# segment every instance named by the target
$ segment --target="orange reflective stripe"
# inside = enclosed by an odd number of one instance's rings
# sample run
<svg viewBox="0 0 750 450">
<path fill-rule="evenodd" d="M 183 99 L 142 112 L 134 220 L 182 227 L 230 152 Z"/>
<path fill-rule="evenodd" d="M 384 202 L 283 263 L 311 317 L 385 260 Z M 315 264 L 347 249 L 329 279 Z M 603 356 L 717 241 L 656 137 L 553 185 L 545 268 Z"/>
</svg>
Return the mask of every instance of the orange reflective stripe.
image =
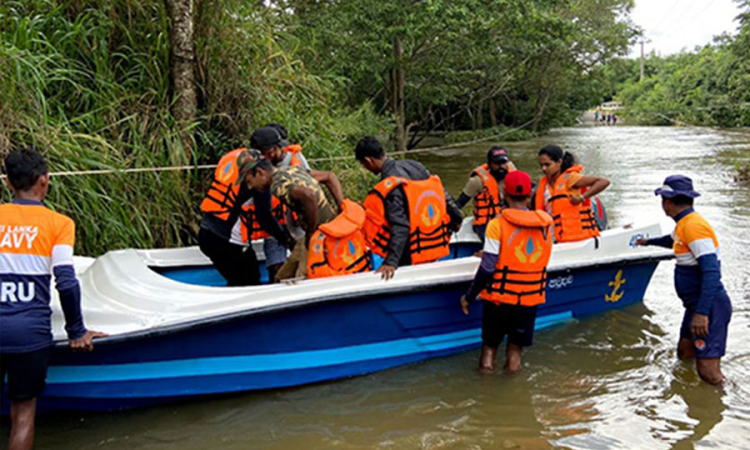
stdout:
<svg viewBox="0 0 750 450">
<path fill-rule="evenodd" d="M 366 220 L 364 230 L 367 241 L 373 253 L 383 257 L 387 256 L 387 250 L 391 235 L 385 215 L 384 202 L 387 195 L 396 187 L 401 186 L 406 196 L 410 228 L 408 245 L 412 264 L 431 262 L 448 255 L 450 234 L 449 228 L 450 218 L 447 213 L 444 190 L 440 178 L 434 175 L 425 180 L 410 180 L 398 177 L 388 177 L 377 184 L 365 199 Z"/>
<path fill-rule="evenodd" d="M 501 202 L 498 183 L 489 171 L 489 166 L 486 164 L 473 169 L 472 173 L 480 177 L 483 183 L 483 191 L 473 199 L 474 217 L 474 224 L 479 226 L 484 225 L 501 212 Z"/>
<path fill-rule="evenodd" d="M 501 234 L 500 252 L 491 284 L 480 293 L 480 298 L 495 303 L 520 304 L 524 306 L 534 306 L 545 302 L 546 270 L 552 252 L 552 240 L 549 227 L 553 220 L 547 213 L 540 211 L 526 211 L 514 209 L 504 209 L 500 216 L 494 219 L 500 221 Z"/>
<path fill-rule="evenodd" d="M 583 167 L 579 165 L 574 165 L 561 174 L 550 188 L 546 177 L 542 177 L 538 186 L 535 201 L 535 207 L 539 210 L 545 210 L 544 197 L 545 190 L 549 188 L 550 196 L 547 202 L 551 205 L 552 217 L 554 221 L 555 236 L 556 242 L 569 242 L 583 240 L 600 235 L 591 207 L 590 199 L 578 205 L 573 205 L 569 199 L 570 195 L 577 195 L 583 191 L 579 189 L 568 189 L 567 181 L 571 173 L 583 171 Z"/>
<path fill-rule="evenodd" d="M 370 255 L 365 237 L 362 230 L 365 222 L 365 213 L 362 206 L 349 200 L 344 200 L 341 213 L 331 221 L 319 227 L 310 240 L 310 247 L 308 251 L 308 276 L 310 279 L 364 272 L 371 270 Z"/>
</svg>

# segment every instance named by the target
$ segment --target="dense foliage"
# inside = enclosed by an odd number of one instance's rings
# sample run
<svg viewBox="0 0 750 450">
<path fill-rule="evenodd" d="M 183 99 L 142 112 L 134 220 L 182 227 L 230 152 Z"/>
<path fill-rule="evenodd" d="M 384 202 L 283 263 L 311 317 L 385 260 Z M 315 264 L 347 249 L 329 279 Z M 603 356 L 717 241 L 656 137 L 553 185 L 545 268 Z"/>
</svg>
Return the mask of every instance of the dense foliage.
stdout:
<svg viewBox="0 0 750 450">
<path fill-rule="evenodd" d="M 613 62 L 606 68 L 611 89 L 616 92 L 617 99 L 627 106 L 627 117 L 641 123 L 663 125 L 686 123 L 696 125 L 731 127 L 750 127 L 750 17 L 750 1 L 743 0 L 744 14 L 739 16 L 740 28 L 736 36 L 718 36 L 713 43 L 693 51 L 662 57 L 652 55 L 645 60 L 645 80 L 638 81 L 638 62 L 634 60 L 622 60 Z"/>
<path fill-rule="evenodd" d="M 170 19 L 163 0 L 3 0 L 0 4 L 0 156 L 13 146 L 33 144 L 47 153 L 53 171 L 128 168 L 211 163 L 229 149 L 245 144 L 252 129 L 270 121 L 283 122 L 312 159 L 350 155 L 354 141 L 365 133 L 390 137 L 403 148 L 413 146 L 429 133 L 472 129 L 472 136 L 482 136 L 481 128 L 525 126 L 533 131 L 572 121 L 578 112 L 600 101 L 604 64 L 623 53 L 635 31 L 627 18 L 634 0 L 277 0 L 195 0 L 194 18 L 198 113 L 194 121 L 176 121 L 170 109 L 176 97 L 170 78 Z M 192 241 L 200 215 L 198 207 L 210 170 L 56 177 L 49 204 L 74 218 L 78 225 L 78 253 L 95 255 L 114 248 L 183 245 Z M 368 181 L 350 159 L 318 163 L 319 168 L 335 168 L 356 199 Z M 0 190 L 3 201 L 8 199 L 8 190 Z"/>
</svg>

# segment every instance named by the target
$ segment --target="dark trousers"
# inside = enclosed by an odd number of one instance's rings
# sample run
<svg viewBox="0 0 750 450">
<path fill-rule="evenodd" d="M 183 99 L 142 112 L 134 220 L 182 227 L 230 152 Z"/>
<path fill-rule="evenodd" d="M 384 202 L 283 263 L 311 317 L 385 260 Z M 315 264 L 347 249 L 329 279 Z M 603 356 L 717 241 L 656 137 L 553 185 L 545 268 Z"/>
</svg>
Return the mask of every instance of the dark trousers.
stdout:
<svg viewBox="0 0 750 450">
<path fill-rule="evenodd" d="M 200 249 L 212 262 L 217 270 L 227 281 L 227 286 L 247 286 L 260 284 L 260 272 L 258 260 L 252 247 L 247 247 L 230 243 L 225 239 L 208 230 L 201 228 L 199 232 L 198 239 Z"/>
</svg>

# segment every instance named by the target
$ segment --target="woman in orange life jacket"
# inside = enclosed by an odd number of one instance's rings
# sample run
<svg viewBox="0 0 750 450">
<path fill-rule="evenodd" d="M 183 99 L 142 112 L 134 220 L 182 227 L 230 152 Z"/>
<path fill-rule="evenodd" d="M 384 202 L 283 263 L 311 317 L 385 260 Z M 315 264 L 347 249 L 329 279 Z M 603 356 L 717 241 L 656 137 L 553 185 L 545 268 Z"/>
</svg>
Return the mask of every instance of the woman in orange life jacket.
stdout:
<svg viewBox="0 0 750 450">
<path fill-rule="evenodd" d="M 288 134 L 286 128 L 279 124 L 271 123 L 254 131 L 250 140 L 251 147 L 260 151 L 265 159 L 269 160 L 276 167 L 301 167 L 308 171 L 314 179 L 328 188 L 337 204 L 340 205 L 343 200 L 343 189 L 336 175 L 331 172 L 325 172 L 311 170 L 298 145 L 290 145 L 287 140 Z M 273 279 L 278 270 L 286 260 L 286 248 L 272 237 L 265 237 L 264 242 L 264 251 L 266 258 L 266 263 L 271 279 Z M 293 225 L 289 227 L 293 235 L 296 228 L 293 219 L 290 215 L 284 222 Z M 302 238 L 302 233 L 296 233 L 294 238 L 298 240 Z"/>
<path fill-rule="evenodd" d="M 383 251 L 383 264 L 375 271 L 385 280 L 392 278 L 397 267 L 412 264 L 412 252 L 416 249 L 419 254 L 420 244 L 419 240 L 412 247 L 413 228 L 409 211 L 409 199 L 403 186 L 392 186 L 377 206 L 382 206 L 382 217 L 378 217 L 378 221 L 384 219 L 382 224 L 389 229 L 387 238 L 379 250 L 370 245 L 373 252 Z M 355 157 L 366 170 L 380 176 L 381 181 L 371 192 L 371 196 L 383 182 L 390 177 L 401 179 L 398 183 L 412 181 L 434 181 L 430 173 L 421 163 L 411 160 L 395 160 L 387 157 L 381 144 L 375 137 L 367 136 L 359 141 L 355 149 Z M 447 227 L 440 225 L 438 233 L 459 230 L 463 215 L 452 197 L 440 186 L 444 198 L 444 204 L 439 207 L 449 215 Z M 381 214 L 368 208 L 369 200 L 365 199 L 365 208 L 370 219 Z M 447 236 L 443 234 L 437 239 L 429 237 L 432 242 Z M 435 215 L 435 219 L 441 221 L 446 218 Z M 441 246 L 447 242 L 434 243 Z M 373 229 L 366 224 L 368 230 Z M 366 231 L 366 235 L 373 235 Z"/>
<path fill-rule="evenodd" d="M 217 166 L 211 185 L 201 205 L 201 209 L 204 215 L 200 225 L 198 240 L 200 249 L 212 262 L 219 273 L 226 279 L 229 286 L 239 286 L 256 285 L 260 283 L 260 273 L 258 261 L 247 237 L 248 233 L 242 233 L 243 223 L 243 205 L 251 201 L 254 205 L 254 216 L 261 228 L 284 244 L 293 244 L 291 237 L 279 224 L 272 214 L 270 194 L 250 189 L 243 183 L 238 183 L 241 162 L 248 159 L 257 159 L 261 157 L 259 152 L 245 149 L 236 149 L 224 155 Z"/>
<path fill-rule="evenodd" d="M 463 208 L 469 201 L 473 200 L 473 212 L 474 216 L 473 229 L 483 243 L 488 221 L 500 213 L 505 204 L 502 194 L 502 183 L 506 175 L 511 171 L 515 170 L 515 167 L 508 157 L 508 151 L 501 146 L 494 146 L 487 152 L 487 163 L 472 170 L 470 176 L 457 201 L 458 208 Z"/>
<path fill-rule="evenodd" d="M 551 255 L 552 245 L 551 227 L 552 219 L 546 212 L 527 209 L 532 189 L 530 175 L 521 171 L 513 171 L 505 177 L 504 191 L 508 207 L 489 222 L 480 266 L 468 291 L 460 301 L 464 314 L 469 315 L 469 305 L 478 297 L 483 300 L 482 340 L 483 344 L 479 365 L 481 372 L 494 372 L 497 349 L 507 335 L 505 371 L 512 374 L 520 370 L 522 348 L 532 345 L 537 306 L 545 302 L 546 269 Z"/>
<path fill-rule="evenodd" d="M 583 166 L 577 164 L 574 156 L 555 145 L 548 145 L 538 152 L 538 159 L 544 176 L 540 180 L 535 197 L 534 204 L 536 209 L 545 211 L 551 215 L 554 221 L 554 236 L 556 242 L 568 242 L 577 241 L 599 236 L 599 231 L 591 207 L 590 199 L 608 187 L 610 183 L 606 178 L 588 176 L 582 175 Z"/>
</svg>

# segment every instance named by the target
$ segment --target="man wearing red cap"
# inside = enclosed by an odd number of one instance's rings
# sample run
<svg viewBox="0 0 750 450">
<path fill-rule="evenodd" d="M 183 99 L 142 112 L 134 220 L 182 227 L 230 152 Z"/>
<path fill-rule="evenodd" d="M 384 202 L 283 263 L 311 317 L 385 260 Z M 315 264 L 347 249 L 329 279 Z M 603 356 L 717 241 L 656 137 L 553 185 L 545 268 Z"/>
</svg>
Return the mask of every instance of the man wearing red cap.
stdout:
<svg viewBox="0 0 750 450">
<path fill-rule="evenodd" d="M 482 340 L 483 344 L 479 367 L 482 372 L 494 372 L 497 349 L 507 334 L 506 361 L 504 368 L 509 374 L 520 371 L 522 347 L 532 346 L 537 306 L 545 302 L 546 269 L 552 252 L 551 216 L 543 211 L 527 209 L 532 190 L 531 179 L 527 173 L 520 171 L 512 171 L 505 176 L 504 191 L 508 207 L 490 221 L 487 227 L 482 260 L 474 280 L 466 295 L 461 298 L 461 305 L 464 313 L 469 315 L 469 304 L 478 297 L 483 300 Z"/>
</svg>

